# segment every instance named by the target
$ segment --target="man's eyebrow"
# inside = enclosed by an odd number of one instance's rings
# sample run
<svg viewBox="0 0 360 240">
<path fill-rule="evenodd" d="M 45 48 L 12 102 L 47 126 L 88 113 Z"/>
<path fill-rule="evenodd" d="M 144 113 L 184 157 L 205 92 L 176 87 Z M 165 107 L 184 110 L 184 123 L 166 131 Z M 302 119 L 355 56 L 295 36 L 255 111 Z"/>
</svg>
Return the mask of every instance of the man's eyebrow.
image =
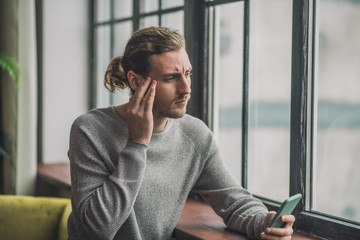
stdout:
<svg viewBox="0 0 360 240">
<path fill-rule="evenodd" d="M 174 72 L 170 73 L 167 73 L 162 75 L 162 77 L 167 77 L 179 75 L 182 73 L 180 72 Z M 192 68 L 190 68 L 185 71 L 186 72 L 191 72 L 192 70 Z"/>
<path fill-rule="evenodd" d="M 179 72 L 175 72 L 171 73 L 163 74 L 162 77 L 167 77 L 179 75 L 182 73 Z"/>
</svg>

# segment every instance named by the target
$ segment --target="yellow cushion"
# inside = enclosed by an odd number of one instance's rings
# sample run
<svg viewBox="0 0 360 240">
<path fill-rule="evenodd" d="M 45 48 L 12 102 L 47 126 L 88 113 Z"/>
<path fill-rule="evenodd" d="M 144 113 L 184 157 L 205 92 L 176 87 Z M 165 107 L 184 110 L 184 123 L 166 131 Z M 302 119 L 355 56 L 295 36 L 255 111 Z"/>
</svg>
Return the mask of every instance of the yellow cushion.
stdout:
<svg viewBox="0 0 360 240">
<path fill-rule="evenodd" d="M 66 240 L 68 239 L 67 222 L 69 215 L 70 214 L 72 210 L 72 206 L 71 203 L 68 203 L 65 208 L 62 215 L 60 222 L 59 229 L 58 240 Z"/>
<path fill-rule="evenodd" d="M 2 195 L 0 198 L 0 239 L 5 239 L 9 240 L 13 239 L 42 240 L 53 240 L 58 238 L 60 220 L 63 215 L 63 212 L 66 206 L 70 201 L 69 199 L 64 199 L 44 197 L 11 196 L 6 196 Z"/>
</svg>

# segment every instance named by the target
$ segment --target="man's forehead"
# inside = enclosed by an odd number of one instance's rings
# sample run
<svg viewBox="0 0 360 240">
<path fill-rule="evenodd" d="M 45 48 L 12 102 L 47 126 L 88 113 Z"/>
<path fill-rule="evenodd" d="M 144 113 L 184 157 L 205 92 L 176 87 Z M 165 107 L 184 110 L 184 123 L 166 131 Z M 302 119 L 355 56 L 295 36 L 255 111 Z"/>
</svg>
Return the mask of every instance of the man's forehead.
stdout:
<svg viewBox="0 0 360 240">
<path fill-rule="evenodd" d="M 190 70 L 192 67 L 185 49 L 184 50 L 183 48 L 178 51 L 174 51 L 166 52 L 161 54 L 157 54 L 150 56 L 149 61 L 150 59 L 150 65 L 153 71 L 154 70 L 161 70 L 159 69 L 166 71 L 177 71 Z"/>
</svg>

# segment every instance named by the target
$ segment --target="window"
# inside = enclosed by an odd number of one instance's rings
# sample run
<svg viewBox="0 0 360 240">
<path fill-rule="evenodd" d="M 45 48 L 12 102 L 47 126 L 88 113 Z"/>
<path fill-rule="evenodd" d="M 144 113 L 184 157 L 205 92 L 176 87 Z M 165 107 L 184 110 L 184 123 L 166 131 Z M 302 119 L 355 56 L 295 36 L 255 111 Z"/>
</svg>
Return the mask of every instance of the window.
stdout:
<svg viewBox="0 0 360 240">
<path fill-rule="evenodd" d="M 276 0 L 269 1 L 265 0 L 255 1 L 250 3 L 249 64 L 249 96 L 248 163 L 248 189 L 253 193 L 273 200 L 282 201 L 289 196 L 289 176 L 290 126 L 291 53 L 292 17 L 292 5 L 291 1 Z M 276 174 L 273 173 L 276 168 Z"/>
<path fill-rule="evenodd" d="M 241 161 L 238 160 L 242 158 L 241 146 L 242 140 L 242 107 L 243 101 L 242 97 L 243 81 L 243 36 L 244 2 L 235 2 L 229 4 L 211 7 L 209 9 L 213 27 L 213 31 L 210 37 L 212 40 L 212 50 L 211 63 L 214 70 L 213 81 L 212 85 L 214 102 L 213 109 L 213 129 L 223 158 L 230 169 L 234 169 L 233 174 L 238 181 L 241 182 Z"/>
<path fill-rule="evenodd" d="M 335 239 L 353 239 L 360 234 L 360 204 L 359 172 L 360 116 L 360 47 L 360 31 L 358 27 L 360 2 L 356 0 L 307 0 L 297 1 L 275 0 L 186 0 L 182 1 L 170 0 L 99 1 L 92 1 L 93 17 L 93 76 L 93 92 L 97 97 L 93 107 L 117 104 L 128 98 L 122 94 L 106 94 L 102 82 L 105 68 L 112 57 L 119 55 L 132 32 L 142 27 L 153 26 L 166 26 L 179 29 L 186 38 L 189 56 L 193 66 L 192 99 L 189 106 L 189 113 L 202 119 L 215 133 L 223 159 L 238 182 L 260 198 L 271 209 L 278 207 L 280 202 L 290 195 L 301 193 L 305 197 L 296 211 L 297 219 L 295 228 L 326 238 Z"/>
<path fill-rule="evenodd" d="M 360 143 L 360 61 L 360 28 L 358 27 L 360 6 L 360 1 L 337 1 L 321 0 L 316 7 L 320 10 L 317 17 L 318 29 L 316 33 L 317 41 L 316 47 L 317 65 L 314 69 L 317 73 L 314 77 L 315 84 L 313 100 L 315 105 L 314 118 L 313 161 L 312 165 L 313 171 L 313 189 L 311 210 L 317 211 L 356 222 L 360 222 L 360 189 L 358 185 L 360 181 L 359 169 Z"/>
</svg>

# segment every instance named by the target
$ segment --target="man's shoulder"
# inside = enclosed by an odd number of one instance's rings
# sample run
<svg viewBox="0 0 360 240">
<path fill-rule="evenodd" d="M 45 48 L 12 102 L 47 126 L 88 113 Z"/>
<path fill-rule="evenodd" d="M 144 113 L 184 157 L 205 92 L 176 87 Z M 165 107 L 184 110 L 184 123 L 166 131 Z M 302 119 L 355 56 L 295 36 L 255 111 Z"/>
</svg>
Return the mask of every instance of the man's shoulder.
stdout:
<svg viewBox="0 0 360 240">
<path fill-rule="evenodd" d="M 205 123 L 201 120 L 193 116 L 186 114 L 181 118 L 176 120 L 175 122 L 175 126 L 184 134 L 189 137 L 193 139 L 198 139 L 203 140 L 207 138 L 212 137 L 212 133 L 211 131 Z"/>
<path fill-rule="evenodd" d="M 112 120 L 116 117 L 111 106 L 106 108 L 102 108 L 92 109 L 85 113 L 79 116 L 74 120 L 73 127 L 88 126 L 88 127 L 93 126 L 93 127 L 97 125 L 101 126 L 105 126 L 110 121 L 108 120 Z"/>
<path fill-rule="evenodd" d="M 185 114 L 183 117 L 178 119 L 178 125 L 182 127 L 183 128 L 188 128 L 192 130 L 199 129 L 199 128 L 202 130 L 210 131 L 206 124 L 201 120 L 200 119 L 195 117 L 188 114 Z"/>
</svg>

